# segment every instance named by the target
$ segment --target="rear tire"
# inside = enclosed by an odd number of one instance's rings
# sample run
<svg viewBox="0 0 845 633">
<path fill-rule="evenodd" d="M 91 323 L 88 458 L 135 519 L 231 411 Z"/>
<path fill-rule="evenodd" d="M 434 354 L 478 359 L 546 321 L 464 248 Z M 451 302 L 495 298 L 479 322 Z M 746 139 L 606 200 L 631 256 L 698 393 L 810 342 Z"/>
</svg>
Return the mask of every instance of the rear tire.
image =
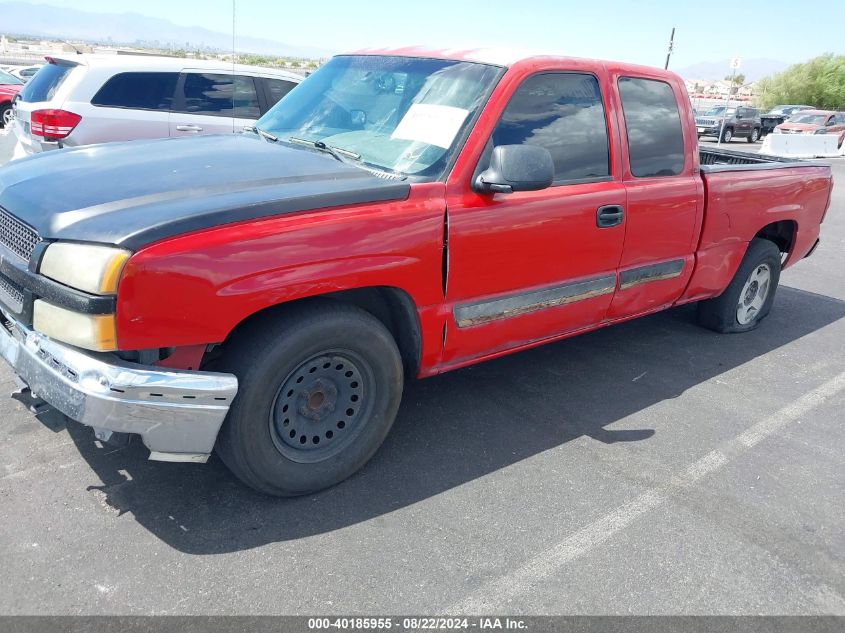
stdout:
<svg viewBox="0 0 845 633">
<path fill-rule="evenodd" d="M 730 143 L 733 137 L 733 130 L 730 128 L 725 128 L 722 133 L 721 141 L 725 143 Z"/>
<path fill-rule="evenodd" d="M 778 284 L 781 267 L 781 253 L 777 246 L 769 240 L 755 238 L 751 242 L 745 256 L 731 282 L 722 294 L 718 297 L 700 302 L 698 308 L 698 318 L 700 325 L 721 333 L 733 333 L 744 332 L 756 328 L 770 311 Z"/>
<path fill-rule="evenodd" d="M 226 346 L 221 369 L 234 373 L 239 378 L 239 390 L 220 433 L 216 449 L 223 461 L 238 478 L 257 491 L 276 496 L 293 496 L 311 493 L 339 483 L 363 466 L 382 444 L 396 417 L 403 389 L 403 364 L 396 343 L 384 325 L 372 315 L 353 306 L 325 301 L 289 307 L 283 314 L 256 318 L 247 330 L 233 336 Z"/>
<path fill-rule="evenodd" d="M 748 143 L 755 143 L 759 138 L 759 130 L 755 128 L 754 130 L 753 128 L 751 135 L 746 139 Z"/>
</svg>

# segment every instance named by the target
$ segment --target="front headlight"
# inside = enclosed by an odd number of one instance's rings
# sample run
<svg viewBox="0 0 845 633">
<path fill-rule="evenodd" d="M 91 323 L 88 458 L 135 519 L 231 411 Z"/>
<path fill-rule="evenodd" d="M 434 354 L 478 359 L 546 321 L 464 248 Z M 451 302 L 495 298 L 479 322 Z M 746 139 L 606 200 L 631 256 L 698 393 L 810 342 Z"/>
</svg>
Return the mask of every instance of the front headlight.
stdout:
<svg viewBox="0 0 845 633">
<path fill-rule="evenodd" d="M 89 244 L 56 242 L 47 247 L 38 270 L 42 275 L 75 289 L 98 295 L 115 295 L 120 276 L 124 266 L 131 254 L 125 250 L 111 247 Z"/>
<path fill-rule="evenodd" d="M 82 314 L 59 307 L 38 298 L 33 304 L 33 329 L 38 332 L 56 340 L 62 341 L 71 345 L 89 350 L 103 352 L 117 350 L 117 344 L 115 315 L 96 315 Z"/>
</svg>

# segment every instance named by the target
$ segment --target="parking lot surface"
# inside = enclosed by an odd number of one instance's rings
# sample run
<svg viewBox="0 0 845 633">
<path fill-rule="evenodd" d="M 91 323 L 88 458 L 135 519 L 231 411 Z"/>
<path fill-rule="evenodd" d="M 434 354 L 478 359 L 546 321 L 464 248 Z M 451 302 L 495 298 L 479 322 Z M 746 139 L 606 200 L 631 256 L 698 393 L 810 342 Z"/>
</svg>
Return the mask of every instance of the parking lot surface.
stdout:
<svg viewBox="0 0 845 633">
<path fill-rule="evenodd" d="M 718 336 L 694 324 L 694 306 L 676 309 L 410 385 L 392 433 L 372 462 L 348 481 L 324 493 L 288 500 L 266 498 L 238 484 L 215 457 L 206 466 L 150 462 L 140 441 L 121 449 L 99 445 L 85 426 L 40 424 L 18 401 L 0 398 L 0 567 L 3 571 L 0 611 L 5 614 L 346 614 L 358 613 L 691 614 L 845 614 L 845 186 L 845 160 L 833 163 L 837 185 L 817 253 L 783 274 L 772 314 L 755 332 Z M 15 378 L 4 364 L 0 369 L 0 388 L 11 393 Z M 0 135 L 0 160 L 11 153 L 11 138 Z M 758 147 L 735 141 L 735 149 Z"/>
</svg>

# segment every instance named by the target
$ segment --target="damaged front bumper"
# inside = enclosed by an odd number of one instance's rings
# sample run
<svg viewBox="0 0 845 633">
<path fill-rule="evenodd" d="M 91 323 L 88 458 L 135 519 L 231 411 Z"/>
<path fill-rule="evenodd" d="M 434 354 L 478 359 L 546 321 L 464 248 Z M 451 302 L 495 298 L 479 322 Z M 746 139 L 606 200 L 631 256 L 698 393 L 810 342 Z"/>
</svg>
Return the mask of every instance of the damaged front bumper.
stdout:
<svg viewBox="0 0 845 633">
<path fill-rule="evenodd" d="M 32 393 L 71 419 L 94 428 L 98 437 L 105 438 L 112 433 L 138 434 L 151 452 L 150 459 L 166 461 L 205 462 L 212 451 L 218 433 L 237 390 L 237 378 L 230 374 L 177 370 L 127 363 L 105 354 L 86 353 L 39 335 L 1 312 L 2 322 L 0 329 L 0 356 L 7 361 Z"/>
</svg>

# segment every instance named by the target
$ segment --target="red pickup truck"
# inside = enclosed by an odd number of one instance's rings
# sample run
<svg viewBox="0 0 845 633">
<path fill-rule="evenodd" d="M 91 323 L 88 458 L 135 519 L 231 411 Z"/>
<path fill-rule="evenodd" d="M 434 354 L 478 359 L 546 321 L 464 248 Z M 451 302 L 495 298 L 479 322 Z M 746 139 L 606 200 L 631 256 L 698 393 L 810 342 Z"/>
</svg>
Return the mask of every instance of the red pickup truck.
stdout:
<svg viewBox="0 0 845 633">
<path fill-rule="evenodd" d="M 98 438 L 112 442 L 139 434 L 155 460 L 204 462 L 214 448 L 239 479 L 262 492 L 283 496 L 311 492 L 339 482 L 360 468 L 380 446 L 396 417 L 404 383 L 685 303 L 698 302 L 701 324 L 723 333 L 755 328 L 771 309 L 781 270 L 812 253 L 832 191 L 831 169 L 824 164 L 700 148 L 685 85 L 671 72 L 619 63 L 552 57 L 512 59 L 481 51 L 446 52 L 404 49 L 335 56 L 242 135 L 146 141 L 68 149 L 21 160 L 0 169 L 0 352 L 25 384 L 17 396 L 93 427 Z"/>
</svg>

